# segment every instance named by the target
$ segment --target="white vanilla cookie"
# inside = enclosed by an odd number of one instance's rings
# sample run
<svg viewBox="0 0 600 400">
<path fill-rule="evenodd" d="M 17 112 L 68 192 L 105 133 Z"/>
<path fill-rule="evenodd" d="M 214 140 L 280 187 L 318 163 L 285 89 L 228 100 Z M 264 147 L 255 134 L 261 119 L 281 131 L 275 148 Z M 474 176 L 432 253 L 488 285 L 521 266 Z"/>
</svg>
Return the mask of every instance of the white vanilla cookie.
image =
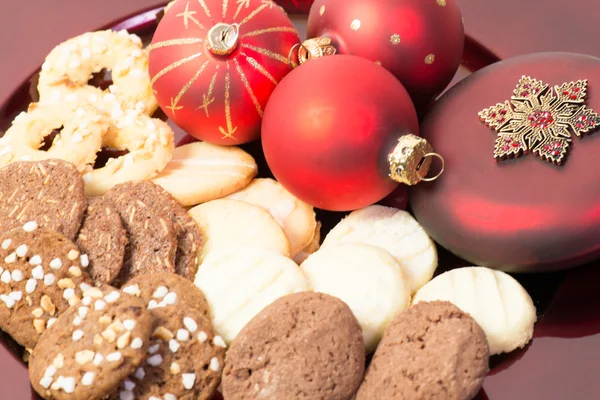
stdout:
<svg viewBox="0 0 600 400">
<path fill-rule="evenodd" d="M 163 170 L 152 181 L 161 186 L 184 206 L 192 206 L 226 196 L 247 186 L 257 173 L 257 166 L 253 157 L 238 147 L 230 146 L 220 146 L 204 142 L 195 142 L 176 148 L 173 153 L 172 158 Z"/>
<path fill-rule="evenodd" d="M 61 159 L 72 164 L 80 171 L 93 164 L 96 158 L 96 153 L 100 150 L 103 136 L 107 133 L 110 125 L 105 116 L 93 107 L 84 105 L 79 106 L 74 103 L 55 105 L 40 105 L 36 103 L 31 103 L 27 112 L 18 115 L 11 126 L 0 140 L 0 167 L 15 161 L 39 161 L 47 159 Z M 51 146 L 46 150 L 40 150 L 46 138 L 55 133 Z"/>
<path fill-rule="evenodd" d="M 396 315 L 408 307 L 410 303 L 410 290 L 401 268 L 394 258 L 387 251 L 371 245 L 354 243 L 343 243 L 322 248 L 310 256 L 300 267 L 306 278 L 310 289 L 337 297 L 344 301 L 351 309 L 362 327 L 366 350 L 370 352 L 374 351 L 385 329 Z"/>
<path fill-rule="evenodd" d="M 144 115 L 138 115 L 129 123 L 120 127 L 112 125 L 103 140 L 103 146 L 119 150 L 128 150 L 128 154 L 114 158 L 109 159 L 104 167 L 87 171 L 83 176 L 85 184 L 85 192 L 88 197 L 101 196 L 116 185 L 130 181 L 146 180 L 156 175 L 169 161 L 174 148 L 174 134 L 171 128 L 164 122 L 158 119 L 154 119 Z"/>
<path fill-rule="evenodd" d="M 355 242 L 369 244 L 383 248 L 393 255 L 402 268 L 407 279 L 412 293 L 429 281 L 433 275 L 438 263 L 437 252 L 435 245 L 420 224 L 407 212 L 393 208 L 378 205 L 374 205 L 352 212 L 332 229 L 326 237 L 322 245 L 324 247 L 334 244 Z"/>
<path fill-rule="evenodd" d="M 292 260 L 272 251 L 257 246 L 243 245 L 236 247 L 222 247 L 210 253 L 199 268 L 194 282 L 203 292 L 210 306 L 213 318 L 213 324 L 218 333 L 229 343 L 233 341 L 241 329 L 257 314 L 265 307 L 277 299 L 286 295 L 307 290 L 306 282 L 299 268 Z"/>
<path fill-rule="evenodd" d="M 40 95 L 40 103 L 58 103 L 75 96 L 78 101 L 101 102 L 106 94 L 115 95 L 122 110 L 136 109 L 150 115 L 157 109 L 158 103 L 152 91 L 148 69 L 148 52 L 143 50 L 140 38 L 124 30 L 117 32 L 109 30 L 94 32 L 89 32 L 68 40 L 54 48 L 46 58 L 39 75 L 38 91 Z M 93 75 L 104 70 L 110 71 L 113 83 L 106 91 L 87 84 Z"/>
<path fill-rule="evenodd" d="M 313 238 L 309 244 L 301 251 L 294 256 L 294 261 L 298 264 L 300 264 L 306 260 L 309 256 L 315 252 L 320 249 L 321 233 L 321 229 L 322 225 L 320 221 L 318 221 L 316 226 L 315 231 Z"/>
<path fill-rule="evenodd" d="M 524 288 L 511 276 L 503 272 L 481 267 L 467 267 L 451 270 L 438 276 L 424 286 L 415 294 L 413 302 L 442 300 L 451 302 L 474 318 L 486 334 L 491 354 L 507 353 L 525 346 L 532 338 L 534 326 L 536 319 L 536 309 L 531 298 Z"/>
<path fill-rule="evenodd" d="M 254 179 L 247 187 L 227 197 L 231 199 L 244 201 L 261 207 L 270 212 L 277 222 L 281 225 L 289 239 L 291 247 L 291 253 L 292 257 L 303 250 L 311 241 L 314 236 L 316 225 L 316 216 L 312 207 L 298 199 L 286 190 L 283 186 L 273 179 L 259 179 Z"/>
<path fill-rule="evenodd" d="M 213 251 L 221 247 L 234 247 L 244 244 L 266 248 L 287 257 L 291 254 L 289 241 L 282 229 L 268 212 L 257 206 L 240 201 L 227 199 L 218 199 L 193 207 L 188 213 L 197 223 L 202 239 L 202 246 L 198 254 L 199 264 Z"/>
</svg>

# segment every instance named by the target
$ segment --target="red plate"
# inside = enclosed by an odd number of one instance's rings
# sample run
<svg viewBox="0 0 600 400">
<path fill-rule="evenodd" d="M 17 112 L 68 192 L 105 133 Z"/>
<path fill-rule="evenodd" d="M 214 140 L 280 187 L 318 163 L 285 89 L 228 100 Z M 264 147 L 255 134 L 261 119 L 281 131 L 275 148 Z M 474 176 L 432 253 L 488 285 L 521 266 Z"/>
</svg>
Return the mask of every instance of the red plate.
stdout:
<svg viewBox="0 0 600 400">
<path fill-rule="evenodd" d="M 492 358 L 492 370 L 484 384 L 484 388 L 478 396 L 478 400 L 523 399 L 596 399 L 600 390 L 600 380 L 596 378 L 595 364 L 600 355 L 600 291 L 596 290 L 596 283 L 600 278 L 600 261 L 592 265 L 568 272 L 540 275 L 522 275 L 517 277 L 533 297 L 539 312 L 539 318 L 533 342 L 525 349 L 508 355 Z M 30 386 L 26 366 L 21 360 L 22 349 L 0 331 L 0 399 L 37 399 Z M 34 76 L 20 85 L 0 108 L 0 132 L 4 132 L 12 120 L 20 111 L 24 110 L 35 95 L 35 91 L 30 90 Z M 496 61 L 493 54 L 468 37 L 465 49 L 464 63 L 456 77 L 454 83 L 468 75 L 472 71 Z M 110 25 L 113 29 L 127 29 L 148 41 L 156 26 L 155 17 L 160 8 L 140 13 Z M 466 264 L 440 249 L 440 269 L 448 269 Z M 243 147 L 256 157 L 263 177 L 269 174 L 260 151 L 260 145 L 255 143 Z M 324 233 L 340 220 L 341 214 L 319 212 L 318 218 L 324 222 Z M 182 144 L 192 140 L 176 128 L 178 142 Z M 303 35 L 305 22 L 301 16 L 294 20 Z M 39 56 L 40 62 L 46 54 L 40 52 Z"/>
</svg>

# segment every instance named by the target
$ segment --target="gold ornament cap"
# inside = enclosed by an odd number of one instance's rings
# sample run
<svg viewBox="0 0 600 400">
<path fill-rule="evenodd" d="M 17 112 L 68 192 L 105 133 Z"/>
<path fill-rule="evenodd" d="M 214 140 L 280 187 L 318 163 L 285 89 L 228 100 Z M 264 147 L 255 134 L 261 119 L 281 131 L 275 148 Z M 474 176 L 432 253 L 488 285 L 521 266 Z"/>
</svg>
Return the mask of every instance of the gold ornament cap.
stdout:
<svg viewBox="0 0 600 400">
<path fill-rule="evenodd" d="M 211 52 L 218 55 L 227 55 L 232 53 L 238 45 L 239 37 L 239 27 L 238 23 L 230 24 L 219 22 L 210 29 L 208 33 L 208 46 Z"/>
<path fill-rule="evenodd" d="M 440 177 L 444 170 L 444 159 L 440 154 L 433 152 L 432 146 L 424 139 L 411 133 L 400 137 L 397 144 L 392 152 L 388 155 L 388 159 L 390 166 L 390 177 L 394 180 L 405 184 L 411 186 L 415 185 L 422 181 L 428 182 L 433 181 Z M 433 158 L 438 158 L 441 163 L 441 168 L 435 176 L 427 178 Z"/>
<path fill-rule="evenodd" d="M 293 50 L 296 48 L 298 49 L 297 53 L 298 63 L 296 66 L 304 63 L 313 59 L 336 54 L 338 50 L 333 46 L 331 38 L 326 37 L 319 37 L 306 40 L 300 44 L 295 45 L 290 52 L 290 61 Z"/>
</svg>

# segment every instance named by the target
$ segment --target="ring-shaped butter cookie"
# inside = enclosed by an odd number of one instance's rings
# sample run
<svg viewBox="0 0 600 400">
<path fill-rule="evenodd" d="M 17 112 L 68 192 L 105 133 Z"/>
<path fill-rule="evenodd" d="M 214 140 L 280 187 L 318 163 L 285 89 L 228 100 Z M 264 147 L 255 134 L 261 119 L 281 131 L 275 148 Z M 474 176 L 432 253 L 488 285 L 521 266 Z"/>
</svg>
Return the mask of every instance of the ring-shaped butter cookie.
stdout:
<svg viewBox="0 0 600 400">
<path fill-rule="evenodd" d="M 27 112 L 22 113 L 14 120 L 12 125 L 0 140 L 0 167 L 15 161 L 37 161 L 55 158 L 64 160 L 72 164 L 80 171 L 84 171 L 95 162 L 97 154 L 101 147 L 103 138 L 109 131 L 110 123 L 105 115 L 92 106 L 73 103 L 46 105 L 32 103 Z M 41 150 L 45 140 L 54 132 L 56 133 L 50 147 L 46 150 Z"/>
<path fill-rule="evenodd" d="M 54 48 L 46 58 L 39 75 L 38 91 L 40 95 L 40 103 L 62 103 L 66 98 L 76 96 L 78 101 L 87 101 L 91 103 L 101 102 L 106 94 L 114 94 L 122 110 L 136 109 L 150 116 L 159 107 L 152 91 L 148 69 L 148 52 L 142 48 L 142 43 L 139 37 L 124 30 L 118 31 L 106 30 L 86 33 L 68 40 Z M 113 84 L 105 90 L 87 84 L 93 76 L 104 70 L 111 72 Z"/>
<path fill-rule="evenodd" d="M 118 150 L 128 150 L 127 154 L 114 158 L 109 159 L 105 166 L 97 169 L 91 169 L 83 175 L 85 186 L 85 192 L 88 197 L 95 196 L 101 196 L 114 186 L 123 182 L 144 180 L 152 178 L 165 167 L 171 158 L 174 147 L 174 134 L 172 129 L 163 121 L 143 115 L 137 116 L 126 116 L 113 122 L 103 140 L 102 146 Z"/>
</svg>

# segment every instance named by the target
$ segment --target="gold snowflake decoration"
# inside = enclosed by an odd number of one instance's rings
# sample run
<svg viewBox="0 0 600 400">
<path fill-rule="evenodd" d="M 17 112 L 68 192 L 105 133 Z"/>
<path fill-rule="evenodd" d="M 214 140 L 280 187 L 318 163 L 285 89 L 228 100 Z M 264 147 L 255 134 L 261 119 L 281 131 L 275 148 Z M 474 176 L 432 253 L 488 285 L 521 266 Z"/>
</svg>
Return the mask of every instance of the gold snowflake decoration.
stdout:
<svg viewBox="0 0 600 400">
<path fill-rule="evenodd" d="M 552 89 L 547 84 L 527 76 L 523 76 L 514 90 L 510 100 L 480 111 L 478 115 L 489 127 L 495 129 L 498 134 L 495 144 L 494 157 L 499 160 L 516 157 L 532 152 L 544 160 L 560 165 L 563 161 L 570 143 L 572 132 L 579 137 L 600 126 L 600 117 L 595 112 L 584 105 L 587 86 L 587 80 L 565 83 Z"/>
</svg>

